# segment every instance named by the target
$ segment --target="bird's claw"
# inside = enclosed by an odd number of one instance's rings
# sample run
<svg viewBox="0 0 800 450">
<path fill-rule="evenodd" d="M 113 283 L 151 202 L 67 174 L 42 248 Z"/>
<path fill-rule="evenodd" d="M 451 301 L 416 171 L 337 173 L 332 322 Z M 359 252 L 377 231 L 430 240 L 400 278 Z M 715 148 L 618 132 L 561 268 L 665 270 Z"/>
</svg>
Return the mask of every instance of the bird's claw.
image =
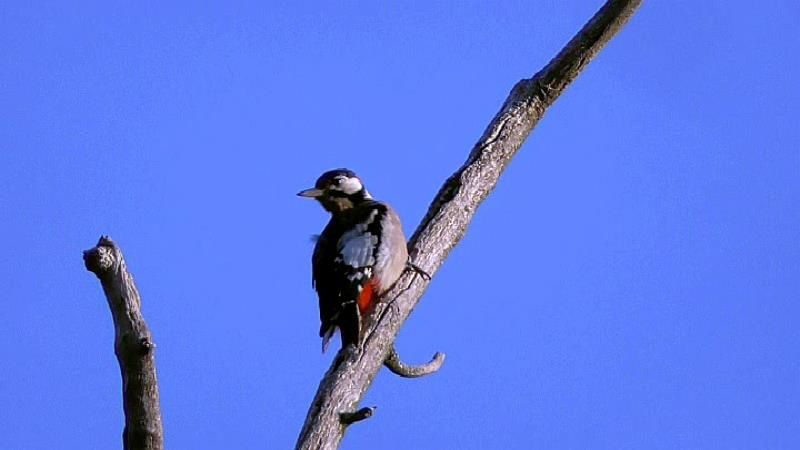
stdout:
<svg viewBox="0 0 800 450">
<path fill-rule="evenodd" d="M 424 280 L 429 281 L 431 280 L 431 275 L 426 272 L 426 271 L 410 261 L 408 261 L 406 265 L 410 269 L 414 272 L 420 275 Z"/>
</svg>

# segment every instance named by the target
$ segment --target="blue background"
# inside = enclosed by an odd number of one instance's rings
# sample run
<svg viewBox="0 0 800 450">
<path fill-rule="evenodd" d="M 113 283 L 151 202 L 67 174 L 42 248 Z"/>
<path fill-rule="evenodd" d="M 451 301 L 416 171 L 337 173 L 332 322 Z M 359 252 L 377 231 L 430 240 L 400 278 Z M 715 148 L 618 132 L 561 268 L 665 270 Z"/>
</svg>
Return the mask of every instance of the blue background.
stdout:
<svg viewBox="0 0 800 450">
<path fill-rule="evenodd" d="M 0 9 L 0 204 L 2 232 L 0 334 L 0 449 L 119 449 L 123 420 L 110 314 L 97 280 L 84 269 L 80 253 L 108 233 L 122 246 L 143 297 L 145 315 L 155 335 L 166 441 L 170 449 L 291 448 L 331 354 L 320 355 L 315 294 L 310 287 L 311 234 L 320 232 L 327 218 L 319 207 L 294 196 L 329 168 L 346 166 L 358 171 L 374 195 L 395 205 L 411 234 L 443 180 L 459 166 L 516 81 L 539 71 L 603 2 L 545 0 L 509 2 L 423 2 L 383 5 L 374 2 L 181 4 L 84 2 L 6 2 Z M 800 129 L 797 114 L 800 97 L 800 3 L 717 1 L 650 1 L 561 98 L 535 130 L 401 332 L 397 346 L 408 362 L 425 362 L 436 349 L 449 355 L 440 374 L 410 382 L 382 371 L 364 403 L 379 406 L 376 417 L 349 430 L 344 448 L 520 448 L 800 448 Z"/>
</svg>

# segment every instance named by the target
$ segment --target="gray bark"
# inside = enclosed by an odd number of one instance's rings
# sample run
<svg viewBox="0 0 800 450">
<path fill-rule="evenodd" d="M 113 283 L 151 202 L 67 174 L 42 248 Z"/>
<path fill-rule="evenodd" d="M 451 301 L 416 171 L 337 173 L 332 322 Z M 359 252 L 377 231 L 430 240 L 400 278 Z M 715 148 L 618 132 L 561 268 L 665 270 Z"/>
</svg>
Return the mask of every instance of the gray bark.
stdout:
<svg viewBox="0 0 800 450">
<path fill-rule="evenodd" d="M 440 352 L 435 353 L 431 360 L 428 363 L 416 366 L 408 365 L 402 362 L 396 350 L 391 348 L 383 364 L 393 373 L 404 378 L 417 378 L 432 374 L 439 370 L 444 363 L 445 359 L 445 354 Z"/>
<path fill-rule="evenodd" d="M 609 0 L 559 53 L 540 71 L 531 78 L 519 81 L 470 153 L 465 163 L 446 181 L 433 201 L 426 215 L 409 242 L 409 253 L 412 261 L 433 276 L 463 236 L 478 207 L 494 188 L 503 172 L 547 109 L 605 45 L 624 25 L 641 4 L 641 0 Z M 360 349 L 350 346 L 340 351 L 322 380 L 307 416 L 296 445 L 296 449 L 334 449 L 338 447 L 348 424 L 370 416 L 373 410 L 358 409 L 358 404 L 392 351 L 394 341 L 401 327 L 428 287 L 429 280 L 411 271 L 405 273 L 391 290 L 386 293 L 368 318 L 364 331 L 364 341 Z"/>
<path fill-rule="evenodd" d="M 163 432 L 154 354 L 155 348 L 150 331 L 141 313 L 141 302 L 139 294 L 132 277 L 128 270 L 122 253 L 118 246 L 108 237 L 101 237 L 97 245 L 91 249 L 85 251 L 83 256 L 86 268 L 99 278 L 112 314 L 115 331 L 115 353 L 121 368 L 123 392 L 123 407 L 125 415 L 125 427 L 123 433 L 123 449 L 128 450 L 163 450 Z"/>
</svg>

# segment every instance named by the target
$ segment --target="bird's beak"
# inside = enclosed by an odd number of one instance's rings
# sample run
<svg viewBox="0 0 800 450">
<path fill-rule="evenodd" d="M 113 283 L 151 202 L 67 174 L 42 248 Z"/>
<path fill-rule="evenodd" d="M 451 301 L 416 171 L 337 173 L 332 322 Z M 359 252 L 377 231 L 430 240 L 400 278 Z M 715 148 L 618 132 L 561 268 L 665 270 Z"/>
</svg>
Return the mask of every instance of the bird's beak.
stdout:
<svg viewBox="0 0 800 450">
<path fill-rule="evenodd" d="M 323 195 L 324 191 L 320 189 L 315 188 L 311 188 L 299 192 L 297 195 L 302 197 L 311 198 L 317 198 Z"/>
</svg>

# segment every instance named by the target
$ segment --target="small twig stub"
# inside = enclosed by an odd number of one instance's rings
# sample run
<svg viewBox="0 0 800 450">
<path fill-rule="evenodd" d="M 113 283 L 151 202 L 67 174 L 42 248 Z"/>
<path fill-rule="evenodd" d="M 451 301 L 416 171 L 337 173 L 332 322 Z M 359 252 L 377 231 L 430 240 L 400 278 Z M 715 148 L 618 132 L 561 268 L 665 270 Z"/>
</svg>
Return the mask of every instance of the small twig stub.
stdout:
<svg viewBox="0 0 800 450">
<path fill-rule="evenodd" d="M 357 422 L 365 420 L 371 417 L 374 413 L 377 407 L 365 407 L 358 410 L 354 412 L 346 412 L 340 414 L 340 420 L 343 425 L 350 425 Z"/>
</svg>

